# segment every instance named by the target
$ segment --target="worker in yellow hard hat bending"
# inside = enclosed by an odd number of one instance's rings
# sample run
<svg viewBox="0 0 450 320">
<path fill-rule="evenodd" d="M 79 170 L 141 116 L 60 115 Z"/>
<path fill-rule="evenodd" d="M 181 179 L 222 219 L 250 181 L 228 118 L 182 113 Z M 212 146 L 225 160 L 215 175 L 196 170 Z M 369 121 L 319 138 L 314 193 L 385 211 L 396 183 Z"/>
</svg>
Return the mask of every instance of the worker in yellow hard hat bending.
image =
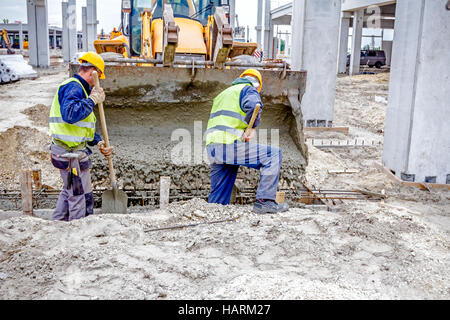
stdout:
<svg viewBox="0 0 450 320">
<path fill-rule="evenodd" d="M 253 208 L 254 212 L 263 214 L 283 212 L 289 210 L 289 206 L 285 204 L 279 204 L 275 202 L 282 160 L 282 153 L 279 148 L 249 142 L 255 137 L 255 128 L 259 126 L 261 119 L 262 104 L 260 93 L 263 84 L 260 72 L 255 69 L 248 69 L 237 79 L 233 82 L 232 86 L 218 95 L 214 100 L 206 134 L 207 153 L 211 166 L 211 191 L 208 202 L 226 205 L 230 203 L 231 195 L 240 165 L 261 170 L 260 181 L 256 196 L 256 201 Z M 248 127 L 255 108 L 259 104 L 261 108 L 253 127 L 248 135 L 245 132 Z"/>
</svg>

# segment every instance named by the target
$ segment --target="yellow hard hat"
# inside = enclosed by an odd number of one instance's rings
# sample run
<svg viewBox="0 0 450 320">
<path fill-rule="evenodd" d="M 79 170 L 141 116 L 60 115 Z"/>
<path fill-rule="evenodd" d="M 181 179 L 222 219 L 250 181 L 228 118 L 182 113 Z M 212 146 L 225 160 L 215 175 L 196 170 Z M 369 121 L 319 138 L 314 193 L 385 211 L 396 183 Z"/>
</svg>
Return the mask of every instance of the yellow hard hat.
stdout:
<svg viewBox="0 0 450 320">
<path fill-rule="evenodd" d="M 87 63 L 95 67 L 99 70 L 99 79 L 105 79 L 104 68 L 105 70 L 105 64 L 103 59 L 100 55 L 95 52 L 87 52 L 78 58 L 78 59 L 81 64 L 88 62 Z"/>
<path fill-rule="evenodd" d="M 260 92 L 262 88 L 263 83 L 262 82 L 262 76 L 260 72 L 258 70 L 254 69 L 248 69 L 242 73 L 240 77 L 241 78 L 247 75 L 253 76 L 257 78 L 260 84 L 260 87 L 258 88 L 258 92 Z"/>
</svg>

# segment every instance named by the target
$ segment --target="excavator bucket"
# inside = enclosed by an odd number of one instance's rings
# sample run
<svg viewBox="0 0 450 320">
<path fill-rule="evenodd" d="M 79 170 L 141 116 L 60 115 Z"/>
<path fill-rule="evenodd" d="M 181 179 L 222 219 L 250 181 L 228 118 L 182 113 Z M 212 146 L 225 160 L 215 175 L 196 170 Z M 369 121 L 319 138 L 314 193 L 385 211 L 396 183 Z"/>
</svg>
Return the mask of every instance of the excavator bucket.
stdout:
<svg viewBox="0 0 450 320">
<path fill-rule="evenodd" d="M 245 68 L 228 67 L 221 69 L 202 67 L 150 67 L 116 62 L 112 64 L 107 63 L 105 71 L 106 79 L 100 82 L 106 93 L 105 112 L 111 145 L 115 147 L 115 162 L 119 182 L 125 190 L 159 190 L 160 176 L 172 176 L 171 195 L 178 195 L 187 193 L 199 196 L 207 196 L 210 187 L 209 166 L 205 152 L 205 133 L 213 101 L 219 93 L 229 87 Z M 264 85 L 261 93 L 263 102 L 262 121 L 256 142 L 279 145 L 283 152 L 283 163 L 280 181 L 280 188 L 301 188 L 301 182 L 307 162 L 307 149 L 304 141 L 302 116 L 300 104 L 305 89 L 306 73 L 286 70 L 260 69 Z M 236 185 L 241 189 L 256 189 L 259 179 L 258 171 L 241 168 Z M 107 185 L 108 171 L 104 161 L 100 158 L 94 159 L 93 184 Z M 72 69 L 75 73 L 78 65 L 72 64 Z"/>
<path fill-rule="evenodd" d="M 262 98 L 263 102 L 262 121 L 256 142 L 282 147 L 283 163 L 280 180 L 282 188 L 302 188 L 302 180 L 307 162 L 307 149 L 304 141 L 301 101 L 305 89 L 306 72 L 289 70 L 288 65 L 282 61 L 260 63 L 250 55 L 256 48 L 255 44 L 237 44 L 233 37 L 233 29 L 229 22 L 225 9 L 219 0 L 198 3 L 199 11 L 195 10 L 197 4 L 192 0 L 167 1 L 155 0 L 135 1 L 122 1 L 122 30 L 127 37 L 96 41 L 97 52 L 102 55 L 106 63 L 106 79 L 100 82 L 106 93 L 105 113 L 111 145 L 115 147 L 116 172 L 120 187 L 137 193 L 129 199 L 139 199 L 139 192 L 158 192 L 160 176 L 171 176 L 171 196 L 207 196 L 210 189 L 209 164 L 205 150 L 205 134 L 214 98 L 227 88 L 248 68 L 258 68 L 263 76 Z M 259 172 L 242 167 L 236 183 L 238 189 L 256 189 L 259 179 Z M 103 159 L 94 159 L 93 182 L 99 186 L 107 185 L 108 170 Z M 78 64 L 71 64 L 72 71 L 76 72 Z M 124 52 L 129 50 L 131 55 L 127 58 Z"/>
</svg>

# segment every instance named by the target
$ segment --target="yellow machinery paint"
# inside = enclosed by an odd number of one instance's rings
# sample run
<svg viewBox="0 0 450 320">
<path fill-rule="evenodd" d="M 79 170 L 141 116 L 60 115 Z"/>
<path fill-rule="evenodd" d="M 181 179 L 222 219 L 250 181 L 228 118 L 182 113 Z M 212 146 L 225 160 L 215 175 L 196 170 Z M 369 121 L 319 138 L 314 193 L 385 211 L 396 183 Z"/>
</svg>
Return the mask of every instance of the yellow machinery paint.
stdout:
<svg viewBox="0 0 450 320">
<path fill-rule="evenodd" d="M 203 27 L 200 22 L 191 19 L 183 18 L 175 18 L 175 22 L 180 29 L 178 46 L 175 53 L 207 55 L 207 51 L 205 42 L 203 38 Z M 155 58 L 157 53 L 162 53 L 163 35 L 163 19 L 157 19 L 152 21 L 152 34 L 153 58 Z"/>
</svg>

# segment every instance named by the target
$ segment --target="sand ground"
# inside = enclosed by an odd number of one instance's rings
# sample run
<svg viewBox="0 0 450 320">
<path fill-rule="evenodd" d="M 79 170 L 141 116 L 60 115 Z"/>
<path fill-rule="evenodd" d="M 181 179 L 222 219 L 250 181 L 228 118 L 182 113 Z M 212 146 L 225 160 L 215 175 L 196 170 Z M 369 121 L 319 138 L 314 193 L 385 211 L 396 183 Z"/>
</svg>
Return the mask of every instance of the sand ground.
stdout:
<svg viewBox="0 0 450 320">
<path fill-rule="evenodd" d="M 394 185 L 373 163 L 381 161 L 383 146 L 379 144 L 372 147 L 320 149 L 310 146 L 310 158 L 305 178 L 309 185 L 326 189 L 365 189 L 375 192 L 385 191 L 387 198 L 385 202 L 347 201 L 333 207 L 332 211 L 297 208 L 278 215 L 259 216 L 251 213 L 251 206 L 217 206 L 198 199 L 173 204 L 165 211 L 134 207 L 127 216 L 97 214 L 81 220 L 68 223 L 50 221 L 51 210 L 38 210 L 35 217 L 22 216 L 19 212 L 0 210 L 0 299 L 450 299 L 450 193 L 442 190 L 423 191 Z M 0 117 L 0 189 L 17 187 L 20 169 L 36 165 L 43 171 L 44 183 L 57 188 L 60 184 L 58 175 L 48 162 L 48 145 L 47 112 L 56 89 L 67 74 L 64 67 L 44 71 L 36 81 L 26 80 L 0 87 L 0 108 L 4 111 Z M 389 81 L 389 73 L 339 78 L 336 91 L 335 125 L 350 127 L 349 134 L 332 133 L 308 134 L 316 139 L 351 139 L 382 140 Z M 355 174 L 330 174 L 328 170 L 354 169 Z M 181 229 L 157 230 L 167 226 L 201 224 Z"/>
</svg>

